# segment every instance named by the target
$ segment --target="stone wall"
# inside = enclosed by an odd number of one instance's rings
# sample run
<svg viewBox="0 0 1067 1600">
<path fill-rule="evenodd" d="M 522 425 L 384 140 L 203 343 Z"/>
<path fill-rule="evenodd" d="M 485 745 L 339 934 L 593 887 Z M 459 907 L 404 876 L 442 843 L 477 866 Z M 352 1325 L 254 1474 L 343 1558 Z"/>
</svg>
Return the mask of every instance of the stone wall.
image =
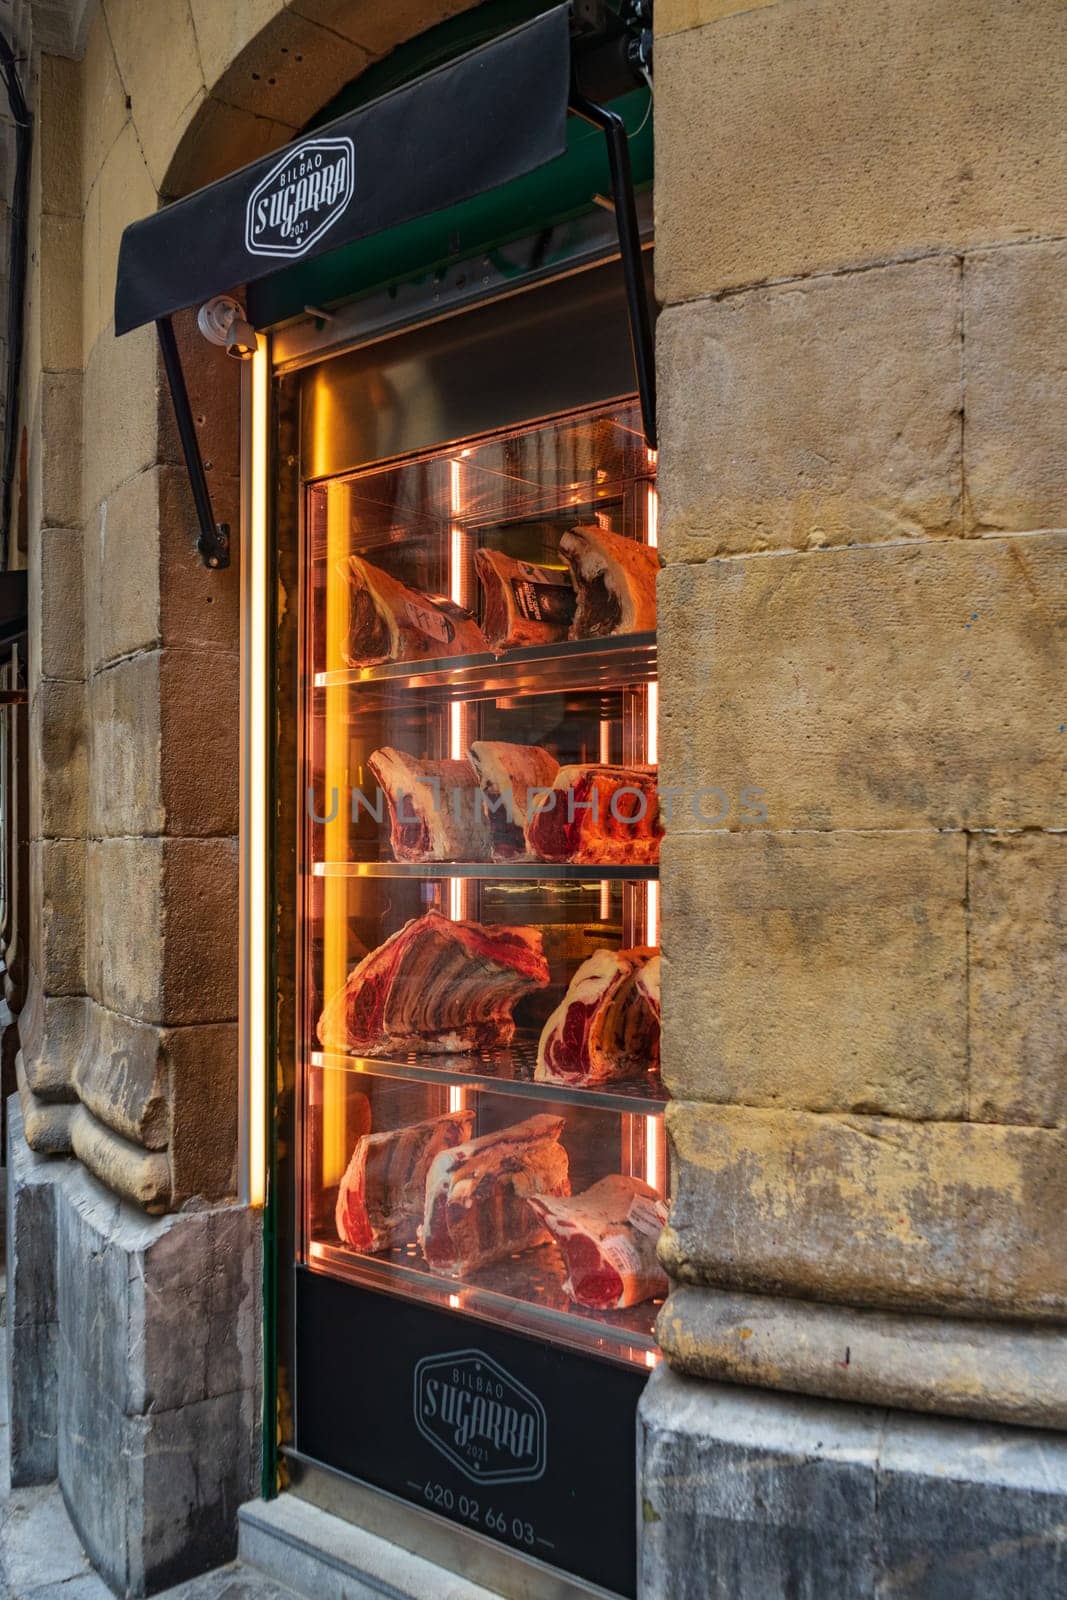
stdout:
<svg viewBox="0 0 1067 1600">
<path fill-rule="evenodd" d="M 1059 0 L 855 0 L 659 0 L 657 11 L 657 282 L 660 295 L 662 756 L 664 782 L 688 790 L 761 788 L 767 823 L 700 826 L 680 809 L 664 846 L 664 1073 L 671 1090 L 676 1199 L 661 1251 L 677 1286 L 660 1320 L 660 1340 L 676 1371 L 848 1399 L 1063 1427 L 1067 1272 L 1059 1229 L 1067 1197 L 1063 1041 L 1067 1024 L 1064 641 L 1067 618 L 1067 64 Z"/>
</svg>

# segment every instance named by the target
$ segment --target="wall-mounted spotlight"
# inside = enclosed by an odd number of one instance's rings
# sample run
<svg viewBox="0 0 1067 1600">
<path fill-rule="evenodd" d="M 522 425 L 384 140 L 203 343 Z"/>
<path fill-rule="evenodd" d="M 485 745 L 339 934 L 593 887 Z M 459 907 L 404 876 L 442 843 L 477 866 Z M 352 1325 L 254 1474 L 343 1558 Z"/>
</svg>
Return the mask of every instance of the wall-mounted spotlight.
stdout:
<svg viewBox="0 0 1067 1600">
<path fill-rule="evenodd" d="M 241 360 L 253 357 L 258 347 L 258 336 L 247 319 L 244 308 L 233 296 L 219 295 L 200 306 L 197 319 L 199 331 L 210 342 L 226 349 L 227 354 Z"/>
</svg>

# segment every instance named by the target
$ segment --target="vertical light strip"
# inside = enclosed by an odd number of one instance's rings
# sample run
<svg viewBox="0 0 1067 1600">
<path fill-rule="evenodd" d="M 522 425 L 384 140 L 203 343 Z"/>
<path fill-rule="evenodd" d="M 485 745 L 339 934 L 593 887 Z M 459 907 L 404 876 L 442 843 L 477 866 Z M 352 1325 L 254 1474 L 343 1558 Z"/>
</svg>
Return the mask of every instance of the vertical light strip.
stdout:
<svg viewBox="0 0 1067 1600">
<path fill-rule="evenodd" d="M 645 1139 L 645 1180 L 660 1194 L 664 1175 L 662 1158 L 663 1120 L 655 1115 L 646 1118 Z M 648 683 L 646 701 L 645 760 L 652 765 L 658 764 L 658 679 Z M 658 948 L 660 941 L 660 883 L 649 881 L 646 886 L 645 942 Z M 646 526 L 647 544 L 654 548 L 658 546 L 658 493 L 654 483 L 650 483 L 647 492 Z M 655 471 L 657 452 L 649 450 L 648 455 L 649 467 Z M 648 1351 L 645 1358 L 650 1366 L 655 1364 L 656 1354 Z"/>
<path fill-rule="evenodd" d="M 243 743 L 241 810 L 242 849 L 240 1030 L 243 1042 L 244 1107 L 241 1169 L 246 1200 L 255 1207 L 265 1204 L 267 1181 L 267 1119 L 269 984 L 269 861 L 268 857 L 269 781 L 269 552 L 268 497 L 269 355 L 266 341 L 259 342 L 243 392 L 246 409 L 244 508 L 244 539 L 242 551 L 242 674 L 241 683 Z"/>
<path fill-rule="evenodd" d="M 449 566 L 449 598 L 458 605 L 463 605 L 465 600 L 464 546 L 465 536 L 460 520 L 463 508 L 461 462 L 452 459 L 449 463 L 449 503 L 450 525 Z M 454 760 L 463 760 L 466 755 L 466 725 L 465 708 L 462 701 L 454 699 L 449 704 L 449 757 Z M 461 879 L 451 877 L 448 881 L 449 897 L 449 919 L 456 921 L 463 920 L 465 908 L 464 884 Z M 450 1090 L 450 1110 L 463 1109 L 462 1090 L 456 1104 L 452 1103 L 458 1091 Z"/>
</svg>

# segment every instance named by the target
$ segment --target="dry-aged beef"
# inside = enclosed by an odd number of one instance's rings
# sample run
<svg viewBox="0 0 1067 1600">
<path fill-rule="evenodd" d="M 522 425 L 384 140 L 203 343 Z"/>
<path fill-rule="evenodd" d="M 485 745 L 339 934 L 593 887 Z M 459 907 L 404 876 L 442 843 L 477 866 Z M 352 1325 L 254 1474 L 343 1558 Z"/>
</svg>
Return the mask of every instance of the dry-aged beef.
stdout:
<svg viewBox="0 0 1067 1600">
<path fill-rule="evenodd" d="M 470 1137 L 474 1119 L 473 1109 L 455 1112 L 393 1132 L 370 1133 L 359 1138 L 339 1188 L 335 1211 L 337 1233 L 343 1241 L 361 1251 L 378 1252 L 414 1241 L 423 1210 L 427 1172 L 436 1155 Z"/>
<path fill-rule="evenodd" d="M 641 967 L 636 976 L 637 987 L 647 1004 L 658 1028 L 661 1017 L 660 970 L 661 961 L 659 953 L 657 953 Z"/>
<path fill-rule="evenodd" d="M 511 558 L 502 552 L 486 548 L 476 552 L 475 563 L 485 600 L 482 626 L 490 647 L 497 651 L 565 640 L 574 615 L 577 602 L 570 572 L 566 567 L 547 567 Z"/>
<path fill-rule="evenodd" d="M 595 638 L 656 629 L 656 577 L 659 563 L 655 549 L 593 524 L 578 526 L 561 536 L 560 551 L 571 570 L 577 597 L 577 608 L 569 632 L 570 639 Z"/>
<path fill-rule="evenodd" d="M 666 1295 L 668 1287 L 666 1276 L 656 1257 L 656 1242 L 667 1219 L 667 1207 L 650 1186 L 635 1177 L 618 1174 L 607 1177 L 573 1198 L 532 1197 L 527 1204 L 550 1231 L 562 1250 L 568 1271 L 564 1289 L 576 1303 L 598 1310 L 617 1310 Z"/>
<path fill-rule="evenodd" d="M 559 769 L 558 763 L 551 753 L 539 746 L 516 744 L 499 741 L 476 741 L 470 748 L 470 763 L 485 796 L 492 842 L 492 859 L 497 860 L 520 859 L 528 854 L 526 839 L 530 790 L 549 789 Z"/>
<path fill-rule="evenodd" d="M 542 1223 L 526 1204 L 531 1195 L 569 1195 L 568 1157 L 559 1140 L 565 1123 L 562 1117 L 539 1114 L 523 1122 L 461 1144 L 436 1156 L 427 1175 L 424 1220 L 419 1237 L 428 1264 L 436 1270 L 460 1277 L 509 1254 L 547 1241 Z"/>
<path fill-rule="evenodd" d="M 658 862 L 662 834 L 656 785 L 657 769 L 653 766 L 576 765 L 561 767 L 556 774 L 549 803 L 535 811 L 527 826 L 527 842 L 533 854 L 542 860 L 590 864 L 644 865 Z"/>
<path fill-rule="evenodd" d="M 538 930 L 526 927 L 499 927 L 449 919 L 432 910 L 406 924 L 360 962 L 349 975 L 344 987 L 328 1001 L 318 1023 L 318 1036 L 324 1048 L 367 1056 L 384 1056 L 411 1051 L 437 1054 L 475 1051 L 508 1045 L 514 1033 L 513 1006 L 522 996 L 547 985 L 549 975 Z"/>
<path fill-rule="evenodd" d="M 490 847 L 490 831 L 477 779 L 467 761 L 418 759 L 389 746 L 373 752 L 368 763 L 384 795 L 389 809 L 391 850 L 396 861 L 486 861 Z"/>
<path fill-rule="evenodd" d="M 486 652 L 486 639 L 472 615 L 446 598 L 419 594 L 366 560 L 353 555 L 348 558 L 350 609 L 348 635 L 340 653 L 349 666 L 364 666 Z"/>
<path fill-rule="evenodd" d="M 598 949 L 576 971 L 562 1001 L 545 1023 L 539 1043 L 535 1075 L 537 1080 L 583 1086 L 631 1078 L 659 1064 L 659 1005 L 654 1010 L 640 981 L 655 952 L 645 948 L 625 950 Z"/>
</svg>

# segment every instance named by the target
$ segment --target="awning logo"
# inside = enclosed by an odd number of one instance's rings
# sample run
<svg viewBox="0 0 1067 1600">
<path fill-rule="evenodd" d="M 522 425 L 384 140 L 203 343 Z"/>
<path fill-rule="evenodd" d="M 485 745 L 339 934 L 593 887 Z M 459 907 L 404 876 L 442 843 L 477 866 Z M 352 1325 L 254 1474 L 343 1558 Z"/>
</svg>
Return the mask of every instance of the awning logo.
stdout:
<svg viewBox="0 0 1067 1600">
<path fill-rule="evenodd" d="M 414 1418 L 420 1434 L 471 1481 L 482 1483 L 524 1482 L 539 1479 L 546 1469 L 547 1423 L 544 1408 L 535 1395 L 491 1358 L 476 1350 L 465 1350 L 421 1359 L 416 1365 L 414 1380 Z"/>
<path fill-rule="evenodd" d="M 294 259 L 307 253 L 340 218 L 354 194 L 354 147 L 351 137 L 311 138 L 289 150 L 253 190 L 246 207 L 246 250 L 253 255 Z"/>
</svg>

